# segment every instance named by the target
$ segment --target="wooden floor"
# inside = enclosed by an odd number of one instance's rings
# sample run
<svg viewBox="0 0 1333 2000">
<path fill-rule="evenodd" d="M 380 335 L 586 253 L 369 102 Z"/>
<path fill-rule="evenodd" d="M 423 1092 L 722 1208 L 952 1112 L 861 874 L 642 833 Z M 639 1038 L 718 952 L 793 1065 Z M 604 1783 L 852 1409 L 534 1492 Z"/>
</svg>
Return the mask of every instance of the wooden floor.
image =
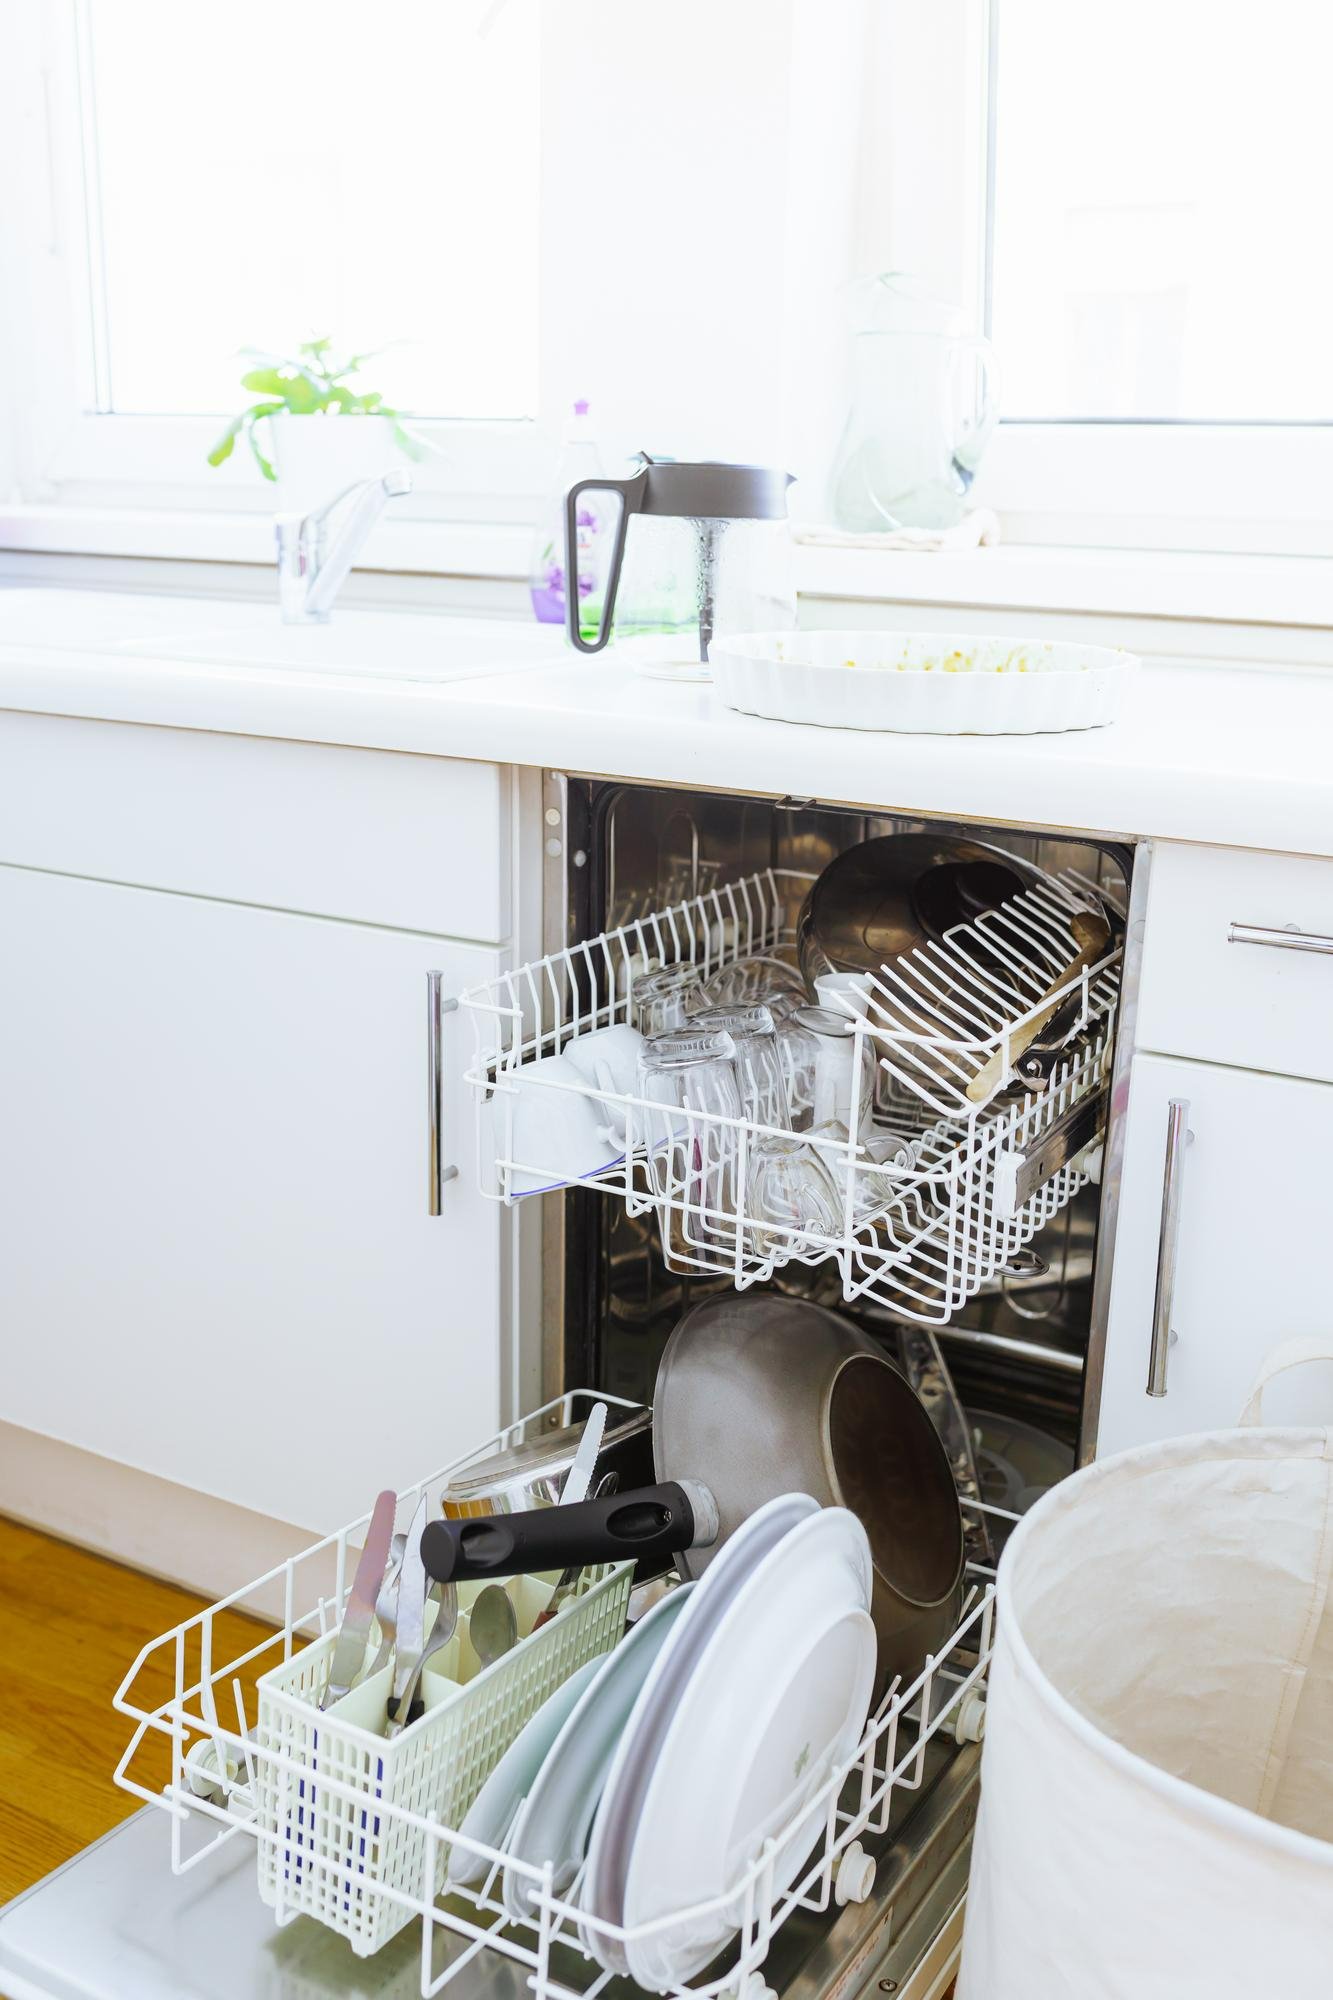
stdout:
<svg viewBox="0 0 1333 2000">
<path fill-rule="evenodd" d="M 144 1643 L 202 1608 L 202 1599 L 0 1517 L 0 1903 L 7 1900 L 134 1811 L 140 1802 L 114 1785 L 111 1776 L 135 1726 L 111 1707 L 113 1694 Z M 169 1747 L 164 1739 L 146 1745 L 134 1768 L 143 1783 L 161 1785 L 169 1778 Z M 170 1694 L 165 1681 L 156 1699 Z"/>
</svg>

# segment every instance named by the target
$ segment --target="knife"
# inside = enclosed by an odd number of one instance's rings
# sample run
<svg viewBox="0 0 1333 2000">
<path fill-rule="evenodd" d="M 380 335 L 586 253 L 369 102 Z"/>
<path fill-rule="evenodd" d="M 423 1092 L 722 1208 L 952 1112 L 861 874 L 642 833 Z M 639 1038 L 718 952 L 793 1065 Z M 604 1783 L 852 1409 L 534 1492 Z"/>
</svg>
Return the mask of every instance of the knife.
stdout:
<svg viewBox="0 0 1333 2000">
<path fill-rule="evenodd" d="M 553 1618 L 576 1587 L 586 1565 L 577 1562 L 567 1566 L 561 1573 L 546 1604 L 533 1621 L 532 1630 L 536 1631 Z M 594 1499 L 609 1497 L 617 1491 L 619 1483 L 618 1473 L 612 1468 L 600 1479 L 592 1495 Z"/>
<path fill-rule="evenodd" d="M 575 1456 L 560 1493 L 559 1505 L 581 1503 L 587 1496 L 601 1448 L 607 1415 L 607 1405 L 599 1402 L 594 1405 L 586 1422 Z"/>
<path fill-rule="evenodd" d="M 427 1501 L 423 1493 L 408 1532 L 399 1583 L 392 1688 L 387 1710 L 388 1720 L 385 1735 L 394 1736 L 411 1720 L 418 1673 L 425 1640 L 425 1610 L 428 1580 L 422 1559 L 422 1538 L 427 1519 Z"/>
<path fill-rule="evenodd" d="M 378 1494 L 342 1620 L 319 1705 L 323 1710 L 349 1691 L 364 1661 L 376 1600 L 388 1561 L 396 1506 L 396 1494 L 389 1489 Z"/>
</svg>

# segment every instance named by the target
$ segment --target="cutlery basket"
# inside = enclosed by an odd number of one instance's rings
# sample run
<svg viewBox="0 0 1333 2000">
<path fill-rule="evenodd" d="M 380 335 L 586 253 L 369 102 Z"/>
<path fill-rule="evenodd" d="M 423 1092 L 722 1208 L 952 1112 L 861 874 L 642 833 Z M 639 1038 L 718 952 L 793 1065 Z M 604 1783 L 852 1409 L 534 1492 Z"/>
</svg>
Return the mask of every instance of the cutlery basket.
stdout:
<svg viewBox="0 0 1333 2000">
<path fill-rule="evenodd" d="M 520 1577 L 510 1580 L 521 1639 L 507 1654 L 483 1668 L 471 1648 L 468 1629 L 470 1603 L 482 1586 L 461 1584 L 458 1630 L 421 1677 L 426 1713 L 391 1740 L 380 1735 L 393 1668 L 385 1666 L 324 1712 L 316 1706 L 337 1634 L 332 1631 L 259 1679 L 255 1748 L 259 1886 L 262 1899 L 284 1915 L 307 1913 L 349 1939 L 357 1955 L 373 1954 L 410 1921 L 421 1896 L 426 1836 L 408 1815 L 457 1827 L 504 1751 L 546 1698 L 585 1662 L 612 1647 L 623 1632 L 634 1564 L 590 1565 L 557 1616 L 535 1632 L 531 1625 L 548 1601 L 556 1578 Z M 435 1892 L 442 1888 L 449 1846 L 442 1842 L 436 1851 Z"/>
</svg>

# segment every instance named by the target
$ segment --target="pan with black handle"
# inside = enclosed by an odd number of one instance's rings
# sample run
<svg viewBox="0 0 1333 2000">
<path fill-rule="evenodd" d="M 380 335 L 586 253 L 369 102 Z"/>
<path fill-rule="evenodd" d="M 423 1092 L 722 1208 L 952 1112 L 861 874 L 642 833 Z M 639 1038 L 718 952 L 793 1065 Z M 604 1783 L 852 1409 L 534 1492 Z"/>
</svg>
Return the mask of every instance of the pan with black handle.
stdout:
<svg viewBox="0 0 1333 2000">
<path fill-rule="evenodd" d="M 420 1549 L 427 1574 L 442 1583 L 495 1579 L 617 1560 L 651 1561 L 664 1567 L 675 1554 L 696 1547 L 709 1547 L 718 1537 L 719 1517 L 711 1492 L 697 1481 L 674 1481 L 563 1506 L 510 1515 L 461 1520 L 437 1520 L 427 1525 Z"/>
</svg>

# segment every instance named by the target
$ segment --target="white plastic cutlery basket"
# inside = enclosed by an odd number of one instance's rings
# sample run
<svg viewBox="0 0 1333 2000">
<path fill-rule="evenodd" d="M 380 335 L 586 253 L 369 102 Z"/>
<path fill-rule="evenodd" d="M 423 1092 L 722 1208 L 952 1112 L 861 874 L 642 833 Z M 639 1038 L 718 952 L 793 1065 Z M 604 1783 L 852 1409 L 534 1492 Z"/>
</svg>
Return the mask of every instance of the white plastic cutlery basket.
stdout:
<svg viewBox="0 0 1333 2000">
<path fill-rule="evenodd" d="M 468 1606 L 483 1585 L 461 1585 L 459 1631 L 421 1678 L 426 1712 L 389 1741 L 381 1733 L 392 1670 L 388 1665 L 323 1712 L 317 1706 L 337 1634 L 332 1632 L 259 1679 L 256 1822 L 268 1837 L 259 1847 L 259 1883 L 264 1902 L 287 1913 L 309 1913 L 349 1938 L 358 1954 L 374 1953 L 411 1919 L 412 1909 L 385 1891 L 410 1896 L 421 1884 L 425 1837 L 412 1820 L 429 1812 L 446 1825 L 458 1825 L 501 1755 L 548 1696 L 584 1663 L 609 1650 L 622 1634 L 634 1565 L 628 1562 L 588 1567 L 560 1614 L 534 1632 L 530 1626 L 550 1598 L 554 1579 L 513 1578 L 520 1640 L 509 1652 L 462 1683 L 455 1677 L 467 1655 Z M 435 1890 L 443 1886 L 446 1850 L 435 1855 Z"/>
<path fill-rule="evenodd" d="M 1107 908 L 1103 892 L 1073 872 L 1041 876 L 1024 893 L 867 976 L 855 1015 L 854 1064 L 868 1057 L 876 1072 L 876 1113 L 905 1143 L 897 1164 L 879 1165 L 860 1144 L 701 1109 L 673 1110 L 674 1127 L 664 1139 L 664 1110 L 611 1076 L 607 1034 L 628 1034 L 636 983 L 652 970 L 688 962 L 706 974 L 780 949 L 791 933 L 789 918 L 813 878 L 766 870 L 636 920 L 461 994 L 460 1003 L 476 1025 L 476 1054 L 467 1075 L 478 1105 L 478 1182 L 484 1194 L 508 1204 L 553 1185 L 581 1185 L 623 1202 L 630 1214 L 657 1213 L 670 1266 L 686 1272 L 729 1276 L 739 1289 L 764 1281 L 789 1262 L 838 1264 L 845 1300 L 869 1297 L 902 1317 L 943 1324 L 998 1274 L 1083 1184 L 1103 1119 L 1093 1106 L 1106 1085 L 1119 990 L 1121 948 L 1109 942 L 1099 960 L 1056 985 L 1071 960 L 1074 917 Z M 840 1210 L 826 1224 L 792 1225 L 756 1209 L 748 1175 L 755 1149 L 767 1139 L 811 1145 L 829 1172 Z M 1076 1005 L 1076 1028 L 1042 1089 L 1014 1087 L 1012 1063 L 1023 1030 L 1066 1000 Z M 577 1172 L 553 1173 L 550 1157 L 573 1144 L 584 1148 Z"/>
<path fill-rule="evenodd" d="M 436 1687 L 427 1714 L 389 1742 L 375 1732 L 381 1690 L 367 1683 L 326 1712 L 315 1708 L 366 1517 L 145 1645 L 118 1691 L 114 1706 L 136 1724 L 115 1781 L 169 1816 L 171 1867 L 179 1874 L 201 1867 L 237 1836 L 255 1841 L 260 1890 L 280 1925 L 303 1913 L 346 1937 L 357 1954 L 374 1952 L 414 1919 L 422 1920 L 420 1993 L 428 2000 L 484 1951 L 519 1975 L 536 2000 L 588 2000 L 604 1988 L 607 1939 L 623 1947 L 651 1941 L 663 1921 L 619 1927 L 580 1906 L 581 1880 L 557 1892 L 552 1862 L 526 1862 L 462 1833 L 465 1810 L 521 1726 L 550 1691 L 621 1636 L 632 1575 L 627 1563 L 595 1572 L 579 1598 L 488 1670 L 454 1691 Z M 673 1913 L 670 1923 L 694 1922 L 724 1907 L 737 1934 L 721 1965 L 674 1990 L 708 2000 L 746 1989 L 787 1917 L 869 1897 L 876 1870 L 861 1841 L 886 1833 L 896 1801 L 927 1783 L 936 1744 L 978 1740 L 994 1629 L 993 1575 L 971 1564 L 958 1630 L 910 1686 L 892 1689 L 853 1750 L 737 1870 L 723 1897 Z M 595 1400 L 632 1410 L 615 1398 L 577 1390 L 477 1448 L 471 1459 L 584 1417 Z M 440 1894 L 454 1845 L 480 1862 L 484 1871 Z M 169 1744 L 172 1770 L 166 1787 L 139 1762 L 155 1739 Z M 462 1467 L 454 1464 L 400 1497 L 400 1509 L 437 1492 Z M 506 1870 L 517 1875 L 530 1914 L 518 1921 L 503 1900 Z M 779 1875 L 776 1864 L 796 1840 L 809 1852 L 795 1880 Z"/>
</svg>

